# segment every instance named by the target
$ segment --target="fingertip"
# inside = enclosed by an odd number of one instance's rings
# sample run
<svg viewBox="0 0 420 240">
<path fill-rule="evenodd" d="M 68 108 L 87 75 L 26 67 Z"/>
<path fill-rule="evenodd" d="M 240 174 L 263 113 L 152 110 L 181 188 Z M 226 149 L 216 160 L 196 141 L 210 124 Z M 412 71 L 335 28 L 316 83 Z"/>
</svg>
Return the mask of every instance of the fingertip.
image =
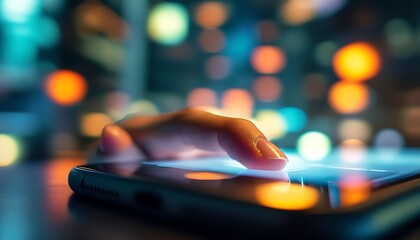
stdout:
<svg viewBox="0 0 420 240">
<path fill-rule="evenodd" d="M 108 124 L 103 128 L 102 133 L 100 138 L 99 147 L 100 152 L 104 154 L 115 154 L 117 153 L 125 150 L 133 145 L 133 142 L 130 135 L 123 129 L 117 125 L 115 124 Z"/>
<path fill-rule="evenodd" d="M 276 145 L 269 141 L 259 129 L 252 123 L 248 121 L 239 119 L 230 120 L 230 124 L 219 136 L 219 142 L 223 149 L 233 158 L 239 161 L 246 167 L 251 169 L 266 170 L 280 170 L 284 168 L 288 161 L 286 156 Z"/>
</svg>

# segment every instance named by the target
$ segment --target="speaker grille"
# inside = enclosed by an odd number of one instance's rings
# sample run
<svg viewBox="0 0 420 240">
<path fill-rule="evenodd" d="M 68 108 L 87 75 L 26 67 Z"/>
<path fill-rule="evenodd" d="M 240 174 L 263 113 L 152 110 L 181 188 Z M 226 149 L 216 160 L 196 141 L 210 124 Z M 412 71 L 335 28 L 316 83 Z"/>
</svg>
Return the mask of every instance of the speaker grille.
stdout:
<svg viewBox="0 0 420 240">
<path fill-rule="evenodd" d="M 117 198 L 119 197 L 119 193 L 115 191 L 110 190 L 105 188 L 98 187 L 94 185 L 89 184 L 85 184 L 84 190 L 90 192 L 92 192 Z"/>
</svg>

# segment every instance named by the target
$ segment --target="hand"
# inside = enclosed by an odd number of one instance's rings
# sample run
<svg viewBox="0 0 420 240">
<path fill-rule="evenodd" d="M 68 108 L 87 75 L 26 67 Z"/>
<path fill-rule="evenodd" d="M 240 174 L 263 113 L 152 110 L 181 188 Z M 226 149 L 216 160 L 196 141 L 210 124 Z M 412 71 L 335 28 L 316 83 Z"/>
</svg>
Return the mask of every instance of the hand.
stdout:
<svg viewBox="0 0 420 240">
<path fill-rule="evenodd" d="M 226 153 L 232 158 L 237 160 L 245 166 L 253 169 L 276 170 L 284 168 L 288 160 L 284 153 L 266 138 L 260 130 L 251 122 L 244 119 L 224 117 L 195 109 L 186 109 L 176 112 L 152 116 L 129 116 L 116 123 L 105 126 L 101 135 L 97 159 L 108 161 L 129 161 L 147 159 L 159 159 L 182 158 L 193 150 L 196 155 L 214 153 Z"/>
</svg>

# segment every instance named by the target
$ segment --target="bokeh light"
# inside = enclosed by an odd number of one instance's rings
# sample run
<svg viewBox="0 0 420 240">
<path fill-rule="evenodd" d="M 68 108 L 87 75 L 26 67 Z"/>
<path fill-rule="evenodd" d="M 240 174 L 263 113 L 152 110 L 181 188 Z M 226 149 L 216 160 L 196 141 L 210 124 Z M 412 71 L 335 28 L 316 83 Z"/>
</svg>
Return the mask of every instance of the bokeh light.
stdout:
<svg viewBox="0 0 420 240">
<path fill-rule="evenodd" d="M 265 74 L 271 74 L 276 73 L 280 71 L 284 68 L 285 62 L 285 55 L 281 49 L 277 47 L 273 46 L 260 46 L 255 48 L 252 54 L 251 59 L 251 63 L 253 67 L 257 72 Z"/>
<path fill-rule="evenodd" d="M 307 186 L 294 183 L 284 182 L 273 182 L 271 183 L 267 183 L 259 184 L 256 188 L 256 199 L 259 203 L 263 205 L 271 208 L 293 210 L 300 210 L 307 209 L 313 207 L 318 203 L 320 198 L 320 194 L 317 189 Z"/>
<path fill-rule="evenodd" d="M 414 106 L 410 107 L 406 107 L 402 112 L 402 128 L 404 132 L 408 137 L 412 138 L 416 138 L 420 137 L 420 107 Z"/>
<path fill-rule="evenodd" d="M 127 112 L 127 114 L 135 114 L 152 115 L 157 114 L 160 112 L 158 106 L 154 103 L 152 101 L 146 100 L 136 100 L 129 105 Z"/>
<path fill-rule="evenodd" d="M 205 71 L 208 77 L 213 80 L 220 80 L 224 79 L 228 76 L 231 71 L 231 63 L 229 59 L 227 57 L 219 55 L 217 55 L 209 58 L 205 64 Z"/>
<path fill-rule="evenodd" d="M 286 129 L 285 122 L 282 116 L 277 112 L 273 110 L 262 110 L 258 111 L 255 117 L 255 123 L 257 126 L 264 134 L 268 139 L 276 139 L 280 138 L 284 136 L 286 132 Z"/>
<path fill-rule="evenodd" d="M 346 119 L 342 121 L 341 121 L 338 126 L 338 135 L 340 139 L 341 140 L 352 139 L 356 139 L 360 140 L 364 142 L 368 142 L 370 140 L 372 132 L 372 128 L 371 127 L 367 121 L 362 119 Z"/>
<path fill-rule="evenodd" d="M 370 99 L 368 87 L 362 84 L 356 83 L 336 82 L 331 88 L 329 94 L 329 102 L 332 108 L 336 111 L 343 114 L 352 114 L 360 112 L 366 109 L 369 104 Z"/>
<path fill-rule="evenodd" d="M 408 22 L 402 19 L 397 19 L 390 20 L 385 26 L 385 38 L 387 42 L 391 48 L 392 52 L 398 56 L 402 56 L 406 54 L 412 53 L 413 48 L 411 50 L 409 46 L 413 40 L 414 34 L 412 28 Z"/>
<path fill-rule="evenodd" d="M 228 179 L 234 177 L 231 175 L 221 173 L 213 172 L 190 172 L 185 174 L 184 173 L 184 177 L 188 179 L 195 180 L 208 181 L 223 180 Z"/>
<path fill-rule="evenodd" d="M 286 0 L 281 7 L 279 13 L 282 20 L 287 23 L 291 25 L 299 25 L 304 23 L 312 19 L 315 15 L 316 6 L 315 5 L 315 1 L 311 0 Z"/>
<path fill-rule="evenodd" d="M 283 32 L 281 43 L 282 49 L 285 49 L 290 56 L 292 56 L 296 54 L 306 54 L 307 47 L 308 48 L 312 49 L 312 44 L 309 40 L 311 37 L 308 33 L 301 28 L 292 28 L 288 30 Z"/>
<path fill-rule="evenodd" d="M 175 45 L 181 43 L 186 37 L 188 33 L 188 13 L 185 7 L 180 4 L 164 2 L 156 5 L 151 10 L 149 14 L 148 23 L 148 32 L 150 37 L 157 42 L 166 45 Z"/>
<path fill-rule="evenodd" d="M 374 143 L 373 145 L 378 148 L 391 149 L 400 149 L 404 146 L 405 140 L 404 142 L 404 138 L 400 132 L 394 129 L 388 128 L 384 129 L 382 129 L 378 131 L 374 139 Z"/>
<path fill-rule="evenodd" d="M 102 130 L 104 126 L 113 122 L 111 118 L 107 115 L 102 113 L 88 113 L 84 115 L 83 114 L 81 121 L 80 129 L 83 135 L 90 137 L 97 137 L 101 135 Z"/>
<path fill-rule="evenodd" d="M 18 140 L 14 137 L 10 135 L 2 134 L 0 134 L 0 167 L 8 166 L 15 162 L 20 156 L 21 150 L 21 148 Z"/>
<path fill-rule="evenodd" d="M 314 0 L 315 3 L 316 15 L 320 17 L 326 17 L 334 14 L 338 11 L 346 4 L 347 0 Z"/>
<path fill-rule="evenodd" d="M 216 102 L 217 100 L 215 91 L 211 89 L 207 88 L 196 88 L 191 91 L 188 95 L 187 100 L 187 105 L 190 107 L 213 106 L 216 106 Z"/>
<path fill-rule="evenodd" d="M 307 98 L 312 99 L 320 99 L 325 97 L 327 90 L 327 80 L 325 76 L 321 74 L 317 73 L 310 73 L 304 77 L 304 94 Z"/>
<path fill-rule="evenodd" d="M 225 37 L 224 33 L 220 30 L 216 29 L 204 29 L 199 35 L 199 40 L 198 42 L 201 48 L 204 52 L 213 53 L 220 52 L 223 48 L 225 44 Z"/>
<path fill-rule="evenodd" d="M 340 158 L 341 161 L 347 163 L 359 163 L 363 161 L 365 159 L 366 155 L 366 151 L 367 151 L 365 142 L 362 141 L 358 139 L 353 139 L 349 138 L 351 139 L 346 139 L 341 142 L 339 146 L 339 150 Z"/>
<path fill-rule="evenodd" d="M 339 48 L 337 43 L 330 41 L 325 41 L 316 45 L 314 49 L 314 55 L 316 62 L 322 66 L 328 67 L 332 65 L 333 56 Z"/>
<path fill-rule="evenodd" d="M 221 2 L 212 1 L 208 1 L 200 4 L 197 8 L 195 14 L 195 19 L 198 25 L 204 28 L 215 28 L 219 27 L 227 20 L 228 16 L 228 10 L 225 4 Z"/>
<path fill-rule="evenodd" d="M 280 31 L 276 23 L 276 22 L 268 20 L 262 20 L 257 23 L 257 27 L 259 32 L 260 41 L 263 43 L 274 43 L 278 40 L 280 33 Z"/>
<path fill-rule="evenodd" d="M 125 36 L 126 30 L 128 26 L 120 16 L 111 8 L 107 5 L 99 1 L 85 1 L 78 6 L 76 13 L 76 27 L 79 33 L 86 35 L 91 35 L 98 33 L 105 35 L 112 39 L 121 40 Z"/>
<path fill-rule="evenodd" d="M 3 0 L 1 1 L 0 2 L 1 6 L 0 7 L 1 14 L 0 15 L 3 20 L 13 22 L 25 22 L 36 15 L 36 14 L 40 12 L 41 8 L 41 5 L 39 0 Z"/>
<path fill-rule="evenodd" d="M 58 25 L 56 21 L 50 17 L 44 16 L 39 19 L 39 24 L 37 33 L 36 37 L 38 42 L 42 47 L 46 48 L 50 48 L 56 45 L 60 39 L 60 30 Z"/>
<path fill-rule="evenodd" d="M 235 117 L 249 118 L 252 116 L 254 104 L 254 101 L 251 95 L 247 90 L 243 89 L 229 89 L 223 94 L 222 99 L 222 109 L 224 113 L 228 116 Z"/>
<path fill-rule="evenodd" d="M 278 110 L 285 121 L 285 124 L 287 132 L 298 132 L 302 130 L 306 125 L 308 119 L 306 113 L 302 109 L 295 107 L 285 107 Z"/>
<path fill-rule="evenodd" d="M 376 49 L 370 44 L 363 42 L 356 42 L 345 46 L 339 49 L 336 53 L 333 58 L 333 67 L 337 75 L 340 79 L 348 81 L 359 82 L 367 80 L 377 75 L 380 69 L 381 65 L 380 55 Z"/>
<path fill-rule="evenodd" d="M 271 76 L 261 76 L 255 80 L 253 86 L 253 90 L 256 96 L 260 101 L 267 102 L 271 102 L 277 100 L 280 96 L 283 88 L 281 83 L 279 79 L 275 77 Z"/>
<path fill-rule="evenodd" d="M 339 181 L 338 185 L 340 194 L 340 205 L 345 207 L 357 204 L 362 202 L 369 198 L 371 194 L 372 189 L 371 182 L 364 175 L 358 174 L 353 174 L 347 176 Z"/>
<path fill-rule="evenodd" d="M 120 91 L 114 91 L 107 93 L 105 97 L 104 98 L 104 103 L 106 110 L 107 113 L 114 119 L 118 119 L 123 118 L 126 113 L 128 106 L 130 102 L 130 98 L 128 94 Z"/>
<path fill-rule="evenodd" d="M 76 72 L 69 70 L 59 70 L 50 74 L 46 79 L 44 83 L 44 90 L 46 94 L 51 100 L 57 104 L 65 106 L 73 105 L 81 101 L 85 97 L 88 88 L 85 79 L 81 75 Z"/>
<path fill-rule="evenodd" d="M 297 150 L 300 155 L 306 159 L 312 161 L 317 161 L 321 160 L 325 157 L 331 152 L 331 148 L 332 144 L 330 138 L 325 134 L 320 132 L 314 131 L 304 133 L 300 136 L 297 142 Z"/>
</svg>

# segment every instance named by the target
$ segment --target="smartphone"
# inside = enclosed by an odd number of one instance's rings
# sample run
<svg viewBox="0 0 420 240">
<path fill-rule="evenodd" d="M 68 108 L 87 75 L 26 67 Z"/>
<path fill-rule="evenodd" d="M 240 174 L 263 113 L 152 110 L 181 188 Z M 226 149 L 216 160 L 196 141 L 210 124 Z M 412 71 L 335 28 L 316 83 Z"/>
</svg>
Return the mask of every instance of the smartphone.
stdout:
<svg viewBox="0 0 420 240">
<path fill-rule="evenodd" d="M 317 163 L 310 163 L 300 158 L 297 154 L 289 152 L 290 163 L 283 171 L 268 171 L 247 169 L 237 162 L 226 157 L 213 157 L 201 159 L 174 161 L 154 161 L 138 163 L 114 163 L 90 164 L 76 167 L 69 173 L 69 185 L 75 193 L 89 198 L 101 200 L 131 208 L 143 214 L 191 225 L 218 232 L 223 236 L 237 236 L 254 238 L 291 236 L 296 237 L 351 239 L 358 238 L 385 238 L 396 235 L 403 227 L 414 223 L 420 219 L 420 150 L 399 152 L 393 159 L 386 158 L 375 152 L 367 153 L 363 162 L 353 163 L 339 162 L 339 155 L 332 154 L 329 158 Z"/>
</svg>

